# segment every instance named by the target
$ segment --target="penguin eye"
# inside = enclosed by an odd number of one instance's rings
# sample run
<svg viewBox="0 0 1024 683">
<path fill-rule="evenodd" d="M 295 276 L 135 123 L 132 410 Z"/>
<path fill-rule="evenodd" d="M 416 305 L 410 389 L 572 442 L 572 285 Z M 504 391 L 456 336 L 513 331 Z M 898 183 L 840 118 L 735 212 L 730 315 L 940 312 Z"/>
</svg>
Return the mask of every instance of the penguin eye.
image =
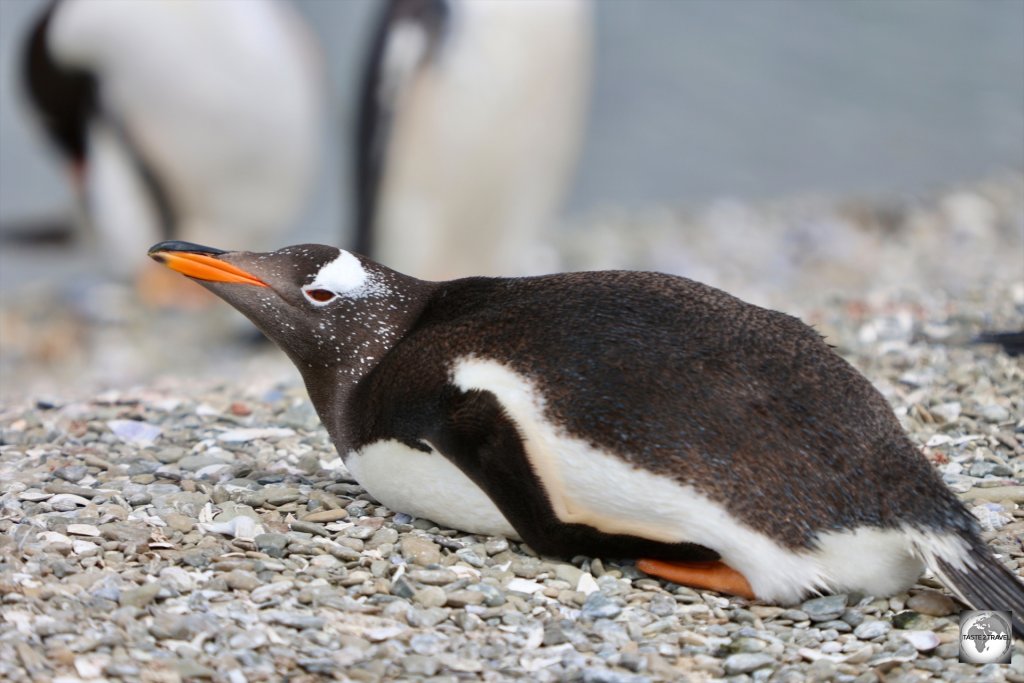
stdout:
<svg viewBox="0 0 1024 683">
<path fill-rule="evenodd" d="M 303 292 L 305 295 L 311 302 L 321 304 L 329 302 L 337 296 L 333 291 L 325 289 L 318 289 L 304 289 Z"/>
</svg>

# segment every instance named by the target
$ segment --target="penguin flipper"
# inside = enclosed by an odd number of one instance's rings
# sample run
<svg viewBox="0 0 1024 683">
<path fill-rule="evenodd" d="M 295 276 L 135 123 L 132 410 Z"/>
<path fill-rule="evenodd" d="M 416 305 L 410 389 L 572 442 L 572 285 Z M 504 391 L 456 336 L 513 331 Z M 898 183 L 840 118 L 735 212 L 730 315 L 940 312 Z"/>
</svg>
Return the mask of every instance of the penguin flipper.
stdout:
<svg viewBox="0 0 1024 683">
<path fill-rule="evenodd" d="M 746 578 L 734 569 L 719 561 L 705 562 L 687 562 L 646 559 L 639 559 L 636 564 L 637 568 L 646 573 L 679 584 L 700 589 L 716 591 L 720 593 L 755 599 L 754 592 Z"/>
</svg>

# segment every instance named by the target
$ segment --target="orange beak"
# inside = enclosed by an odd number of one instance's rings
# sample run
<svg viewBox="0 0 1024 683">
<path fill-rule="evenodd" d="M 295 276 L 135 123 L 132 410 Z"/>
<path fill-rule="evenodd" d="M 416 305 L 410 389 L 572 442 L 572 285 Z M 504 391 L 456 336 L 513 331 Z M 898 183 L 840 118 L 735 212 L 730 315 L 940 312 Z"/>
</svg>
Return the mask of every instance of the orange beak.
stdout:
<svg viewBox="0 0 1024 683">
<path fill-rule="evenodd" d="M 156 261 L 162 263 L 173 270 L 195 279 L 207 281 L 253 285 L 263 287 L 269 286 L 253 275 L 212 255 L 193 251 L 180 251 L 169 248 L 172 243 L 161 243 L 152 248 L 148 255 Z"/>
</svg>

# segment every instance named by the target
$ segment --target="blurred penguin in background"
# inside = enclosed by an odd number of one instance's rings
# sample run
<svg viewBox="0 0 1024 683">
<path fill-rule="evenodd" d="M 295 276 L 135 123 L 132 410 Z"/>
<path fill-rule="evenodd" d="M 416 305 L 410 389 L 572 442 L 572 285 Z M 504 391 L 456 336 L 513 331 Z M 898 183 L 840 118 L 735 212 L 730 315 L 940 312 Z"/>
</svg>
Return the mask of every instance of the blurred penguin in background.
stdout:
<svg viewBox="0 0 1024 683">
<path fill-rule="evenodd" d="M 429 280 L 473 275 L 530 274 L 557 269 L 557 259 L 540 246 L 540 236 L 550 227 L 575 167 L 588 99 L 591 44 L 591 9 L 587 0 L 548 0 L 541 2 L 482 0 L 390 0 L 383 6 L 363 77 L 355 144 L 356 250 L 396 269 Z"/>
<path fill-rule="evenodd" d="M 56 0 L 48 5 L 28 37 L 23 66 L 27 93 L 47 133 L 69 164 L 89 224 L 94 227 L 114 274 L 137 277 L 148 260 L 139 257 L 155 241 L 164 239 L 224 243 L 251 249 L 271 248 L 283 241 L 304 208 L 315 173 L 322 133 L 322 70 L 314 37 L 291 6 L 271 0 L 207 2 L 83 0 Z M 164 286 L 151 283 L 150 290 L 160 292 Z"/>
</svg>

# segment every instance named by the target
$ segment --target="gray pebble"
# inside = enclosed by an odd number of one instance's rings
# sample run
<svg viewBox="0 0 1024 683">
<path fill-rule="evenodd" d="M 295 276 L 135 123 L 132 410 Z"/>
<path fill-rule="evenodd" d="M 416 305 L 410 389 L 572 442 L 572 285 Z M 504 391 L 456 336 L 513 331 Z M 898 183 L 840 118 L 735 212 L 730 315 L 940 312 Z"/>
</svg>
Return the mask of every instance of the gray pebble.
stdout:
<svg viewBox="0 0 1024 683">
<path fill-rule="evenodd" d="M 847 595 L 839 594 L 841 595 L 830 595 L 812 599 L 802 603 L 800 609 L 813 621 L 819 622 L 833 620 L 839 618 L 846 611 Z"/>
<path fill-rule="evenodd" d="M 398 540 L 398 533 L 395 529 L 388 527 L 383 527 L 374 532 L 366 543 L 366 548 L 375 549 L 387 544 L 395 544 Z"/>
<path fill-rule="evenodd" d="M 589 620 L 604 619 L 613 619 L 621 614 L 622 610 L 621 602 L 615 599 L 609 597 L 598 591 L 596 591 L 588 596 L 584 603 L 581 613 L 581 617 Z"/>
<path fill-rule="evenodd" d="M 118 601 L 122 606 L 145 607 L 155 599 L 161 588 L 159 582 L 151 582 L 132 589 L 121 591 Z"/>
<path fill-rule="evenodd" d="M 996 423 L 1000 423 L 1008 421 L 1011 416 L 1010 412 L 1003 406 L 996 404 L 982 406 L 979 412 L 982 418 L 989 422 Z"/>
<path fill-rule="evenodd" d="M 438 585 L 442 585 L 454 582 L 458 577 L 453 571 L 446 569 L 413 569 L 407 572 L 409 579 L 422 584 L 434 586 Z"/>
<path fill-rule="evenodd" d="M 228 464 L 228 460 L 219 456 L 199 454 L 184 456 L 177 460 L 177 466 L 182 469 L 194 472 L 211 465 L 220 464 Z"/>
<path fill-rule="evenodd" d="M 448 618 L 448 613 L 444 608 L 438 607 L 431 607 L 422 609 L 416 608 L 409 610 L 407 618 L 409 625 L 418 628 L 430 628 L 435 626 Z"/>
<path fill-rule="evenodd" d="M 609 669 L 594 667 L 588 667 L 583 670 L 580 680 L 584 683 L 649 683 L 652 679 L 647 676 L 630 674 L 619 672 Z"/>
<path fill-rule="evenodd" d="M 748 673 L 775 664 L 775 657 L 769 654 L 761 653 L 740 653 L 731 655 L 724 660 L 723 666 L 727 675 L 734 675 Z"/>
<path fill-rule="evenodd" d="M 423 607 L 443 607 L 449 598 L 443 589 L 437 586 L 427 586 L 415 593 L 412 600 L 417 604 Z"/>
<path fill-rule="evenodd" d="M 223 576 L 227 586 L 232 590 L 250 591 L 254 590 L 264 583 L 252 572 L 240 569 L 236 569 L 229 572 Z"/>
<path fill-rule="evenodd" d="M 438 672 L 440 665 L 438 661 L 434 658 L 416 654 L 412 654 L 404 657 L 400 660 L 400 665 L 406 674 L 414 676 L 433 676 Z"/>
<path fill-rule="evenodd" d="M 272 557 L 281 558 L 284 554 L 284 549 L 287 547 L 289 540 L 287 535 L 276 533 L 266 533 L 257 535 L 254 539 L 258 549 L 263 552 Z"/>
<path fill-rule="evenodd" d="M 69 482 L 76 483 L 83 479 L 88 473 L 88 469 L 83 465 L 70 465 L 56 469 L 53 474 L 57 477 Z"/>
<path fill-rule="evenodd" d="M 854 635 L 861 640 L 872 640 L 883 637 L 892 630 L 892 624 L 885 621 L 877 620 L 869 620 L 862 623 L 854 629 Z"/>
</svg>

